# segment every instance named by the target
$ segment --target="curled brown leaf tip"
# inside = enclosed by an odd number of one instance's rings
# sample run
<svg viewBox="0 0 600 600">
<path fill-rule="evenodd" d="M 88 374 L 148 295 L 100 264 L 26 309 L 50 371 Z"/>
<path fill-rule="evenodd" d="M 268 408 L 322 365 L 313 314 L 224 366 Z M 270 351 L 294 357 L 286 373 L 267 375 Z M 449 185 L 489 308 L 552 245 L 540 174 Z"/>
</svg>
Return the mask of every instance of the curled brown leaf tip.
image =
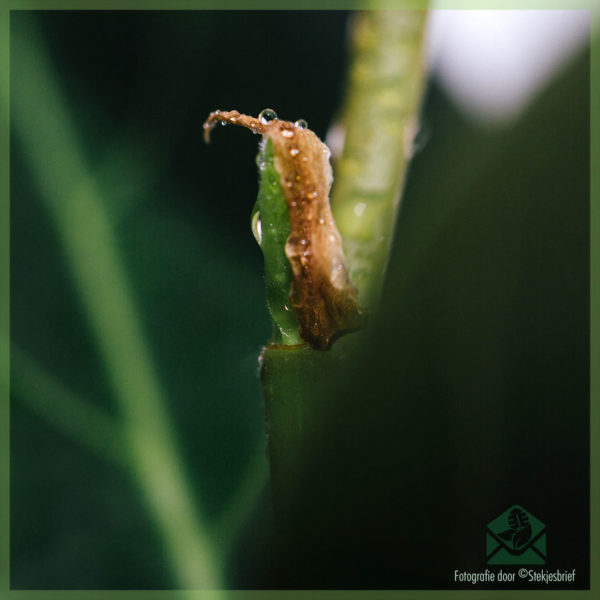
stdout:
<svg viewBox="0 0 600 600">
<path fill-rule="evenodd" d="M 279 174 L 289 214 L 291 232 L 286 242 L 285 251 L 293 272 L 293 281 L 290 293 L 290 300 L 297 314 L 302 338 L 315 348 L 325 350 L 343 333 L 361 328 L 365 317 L 358 303 L 357 292 L 350 279 L 343 251 L 341 238 L 334 221 L 329 202 L 329 192 L 333 180 L 329 149 L 301 120 L 294 123 L 273 117 L 269 120 L 248 116 L 235 111 L 213 111 L 204 124 L 205 141 L 209 141 L 210 132 L 217 122 L 240 125 L 272 141 L 275 168 Z"/>
<path fill-rule="evenodd" d="M 271 123 L 272 121 L 266 124 L 262 122 L 257 118 L 252 117 L 248 115 L 242 114 L 237 111 L 225 111 L 215 110 L 217 111 L 211 112 L 203 125 L 204 133 L 204 139 L 206 143 L 210 143 L 210 134 L 212 130 L 217 123 L 228 124 L 233 124 L 240 125 L 249 129 L 254 133 L 264 133 L 265 126 Z"/>
</svg>

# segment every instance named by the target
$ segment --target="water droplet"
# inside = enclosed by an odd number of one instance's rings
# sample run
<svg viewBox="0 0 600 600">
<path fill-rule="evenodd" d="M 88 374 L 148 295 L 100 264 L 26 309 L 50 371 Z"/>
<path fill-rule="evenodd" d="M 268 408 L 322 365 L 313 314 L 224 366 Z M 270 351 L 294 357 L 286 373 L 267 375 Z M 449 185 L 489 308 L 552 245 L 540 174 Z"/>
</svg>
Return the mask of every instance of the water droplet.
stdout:
<svg viewBox="0 0 600 600">
<path fill-rule="evenodd" d="M 313 199 L 317 197 L 318 195 L 319 194 L 315 191 L 311 192 L 310 191 L 307 195 L 308 198 Z"/>
<path fill-rule="evenodd" d="M 295 200 L 291 202 L 291 204 L 293 207 L 297 206 L 297 202 Z"/>
<path fill-rule="evenodd" d="M 290 155 L 293 157 L 297 156 L 300 152 L 301 151 L 297 148 L 292 148 L 290 151 Z"/>
<path fill-rule="evenodd" d="M 307 244 L 307 240 L 303 238 L 300 240 L 300 244 L 304 246 Z"/>
<path fill-rule="evenodd" d="M 353 211 L 354 213 L 357 217 L 361 217 L 367 207 L 367 205 L 363 202 L 358 202 L 358 203 L 354 205 Z"/>
<path fill-rule="evenodd" d="M 325 219 L 321 218 L 320 218 L 318 222 L 322 225 L 325 224 Z"/>
<path fill-rule="evenodd" d="M 289 311 L 290 309 L 288 305 L 286 304 L 285 303 L 283 307 L 285 311 Z"/>
<path fill-rule="evenodd" d="M 303 162 L 308 162 L 308 158 L 307 156 L 303 156 L 302 159 Z"/>
<path fill-rule="evenodd" d="M 287 138 L 291 138 L 294 136 L 294 132 L 292 130 L 288 129 L 283 129 L 281 132 L 282 136 Z"/>
<path fill-rule="evenodd" d="M 303 119 L 298 119 L 294 124 L 297 128 L 302 129 L 306 129 L 308 126 L 307 121 Z"/>
<path fill-rule="evenodd" d="M 265 166 L 265 162 L 263 153 L 261 151 L 256 157 L 256 164 L 260 171 L 264 170 Z"/>
<path fill-rule="evenodd" d="M 258 118 L 261 123 L 266 124 L 271 121 L 277 119 L 277 115 L 275 111 L 273 109 L 267 108 L 263 110 L 260 113 Z"/>
<path fill-rule="evenodd" d="M 251 220 L 251 226 L 252 232 L 258 244 L 261 245 L 262 239 L 262 228 L 260 216 L 260 212 L 257 211 L 253 213 Z"/>
</svg>

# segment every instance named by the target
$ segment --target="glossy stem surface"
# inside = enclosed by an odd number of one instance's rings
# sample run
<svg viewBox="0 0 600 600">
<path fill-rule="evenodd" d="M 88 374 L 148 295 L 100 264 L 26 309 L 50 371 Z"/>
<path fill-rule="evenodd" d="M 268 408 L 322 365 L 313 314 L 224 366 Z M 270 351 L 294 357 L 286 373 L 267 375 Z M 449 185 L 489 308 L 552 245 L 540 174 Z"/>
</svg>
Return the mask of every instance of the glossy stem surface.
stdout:
<svg viewBox="0 0 600 600">
<path fill-rule="evenodd" d="M 343 153 L 334 166 L 335 177 L 331 201 L 333 213 L 341 236 L 352 279 L 358 290 L 361 305 L 372 310 L 376 307 L 385 272 L 401 195 L 412 150 L 414 136 L 418 128 L 418 116 L 425 80 L 423 45 L 427 11 L 422 10 L 374 10 L 358 13 L 351 29 L 352 53 L 345 107 L 342 111 L 344 142 Z"/>
<path fill-rule="evenodd" d="M 258 195 L 253 212 L 253 229 L 263 251 L 264 261 L 267 305 L 273 321 L 273 343 L 291 345 L 303 343 L 299 330 L 298 319 L 289 299 L 289 295 L 293 278 L 291 266 L 285 252 L 285 247 L 290 231 L 290 222 L 287 204 L 281 186 L 280 176 L 274 166 L 272 142 L 268 140 L 261 147 L 257 160 L 261 176 Z M 257 221 L 254 217 L 257 212 L 259 216 Z M 260 234 L 255 230 L 260 226 Z"/>
</svg>

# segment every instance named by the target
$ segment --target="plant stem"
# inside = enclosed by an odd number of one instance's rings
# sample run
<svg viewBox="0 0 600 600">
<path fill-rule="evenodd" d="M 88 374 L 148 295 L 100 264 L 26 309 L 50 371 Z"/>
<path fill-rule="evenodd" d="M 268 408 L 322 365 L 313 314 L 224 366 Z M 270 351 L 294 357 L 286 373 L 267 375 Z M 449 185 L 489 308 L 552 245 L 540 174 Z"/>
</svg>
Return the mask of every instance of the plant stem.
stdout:
<svg viewBox="0 0 600 600">
<path fill-rule="evenodd" d="M 26 35 L 14 36 L 13 52 L 19 59 L 21 78 L 18 97 L 13 96 L 12 114 L 15 133 L 38 179 L 45 203 L 61 241 L 64 253 L 121 412 L 134 476 L 151 515 L 164 542 L 178 586 L 218 590 L 222 585 L 220 566 L 207 526 L 195 505 L 166 405 L 166 400 L 150 355 L 126 270 L 118 250 L 117 238 L 101 192 L 86 162 L 65 102 L 44 51 L 35 41 L 41 37 L 32 25 Z"/>
<path fill-rule="evenodd" d="M 335 166 L 335 180 L 331 202 L 336 223 L 343 240 L 344 249 L 353 281 L 358 288 L 361 304 L 370 310 L 376 306 L 385 271 L 399 205 L 401 191 L 405 180 L 424 84 L 423 43 L 426 11 L 373 11 L 358 13 L 351 30 L 353 53 L 349 72 L 348 93 L 342 117 L 345 134 L 343 154 Z"/>
<path fill-rule="evenodd" d="M 112 462 L 122 468 L 130 468 L 124 441 L 124 433 L 121 423 L 117 421 L 87 400 L 78 396 L 24 352 L 13 346 L 11 350 L 12 390 L 18 394 L 21 401 L 29 407 L 31 411 L 83 446 L 87 447 L 99 456 Z"/>
<path fill-rule="evenodd" d="M 418 113 L 425 75 L 422 53 L 423 35 L 426 18 L 426 11 L 371 11 L 358 14 L 352 28 L 352 52 L 347 101 L 343 113 L 343 122 L 346 131 L 343 155 L 336 166 L 332 207 L 353 282 L 358 289 L 360 305 L 372 311 L 377 303 L 387 263 L 401 191 L 405 179 Z M 292 511 L 301 462 L 318 434 L 320 412 L 327 404 L 328 388 L 361 341 L 361 335 L 349 334 L 335 343 L 329 353 L 308 348 L 267 347 L 263 353 L 261 374 L 269 439 L 270 468 L 275 509 L 283 525 Z"/>
</svg>

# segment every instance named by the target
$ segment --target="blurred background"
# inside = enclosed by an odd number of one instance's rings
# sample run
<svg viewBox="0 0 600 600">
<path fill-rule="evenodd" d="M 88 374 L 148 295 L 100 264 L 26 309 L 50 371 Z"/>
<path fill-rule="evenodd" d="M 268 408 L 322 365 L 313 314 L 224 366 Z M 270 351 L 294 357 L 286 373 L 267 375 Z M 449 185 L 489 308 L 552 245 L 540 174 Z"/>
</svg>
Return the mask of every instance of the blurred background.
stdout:
<svg viewBox="0 0 600 600">
<path fill-rule="evenodd" d="M 453 588 L 452 571 L 485 569 L 485 525 L 514 503 L 521 504 L 548 526 L 548 568 L 577 569 L 576 588 L 586 588 L 589 568 L 589 17 L 581 11 L 443 12 L 432 15 L 427 55 L 432 69 L 380 313 L 361 359 L 334 385 L 320 443 L 306 458 L 304 488 L 289 536 L 282 540 L 274 531 L 267 477 L 264 417 L 256 360 L 271 331 L 264 303 L 261 255 L 248 221 L 257 189 L 256 138 L 240 128 L 217 129 L 208 147 L 201 140 L 202 123 L 212 109 L 236 109 L 254 116 L 267 106 L 289 121 L 301 118 L 323 139 L 343 100 L 350 12 L 95 12 L 11 12 L 11 587 L 17 589 L 151 589 L 208 587 Z"/>
</svg>

